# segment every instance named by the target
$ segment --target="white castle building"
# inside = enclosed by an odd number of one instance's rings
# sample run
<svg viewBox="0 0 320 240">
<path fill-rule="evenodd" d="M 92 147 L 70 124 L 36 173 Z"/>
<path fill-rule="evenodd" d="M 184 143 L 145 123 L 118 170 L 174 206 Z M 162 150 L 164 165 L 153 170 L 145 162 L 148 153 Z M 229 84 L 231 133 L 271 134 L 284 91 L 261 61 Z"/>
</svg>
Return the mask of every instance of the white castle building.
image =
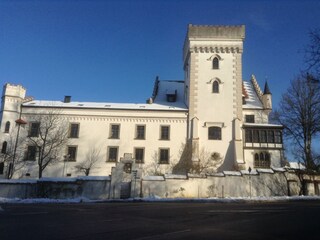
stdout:
<svg viewBox="0 0 320 240">
<path fill-rule="evenodd" d="M 198 173 L 243 169 L 281 167 L 284 163 L 282 137 L 282 126 L 269 124 L 269 115 L 272 109 L 272 95 L 266 82 L 263 92 L 253 75 L 249 81 L 242 80 L 242 58 L 245 26 L 223 26 L 189 25 L 184 44 L 183 57 L 184 81 L 164 81 L 156 78 L 152 95 L 145 103 L 137 104 L 83 102 L 73 102 L 70 96 L 61 101 L 42 101 L 26 97 L 26 90 L 22 85 L 4 84 L 1 109 L 1 124 L 0 143 L 2 147 L 0 161 L 0 178 L 5 178 L 14 167 L 13 178 L 30 177 L 38 177 L 38 157 L 41 149 L 33 144 L 39 136 L 39 130 L 43 124 L 38 118 L 54 111 L 63 121 L 67 127 L 68 138 L 55 154 L 50 157 L 57 161 L 44 169 L 43 176 L 49 177 L 72 176 L 81 175 L 76 166 L 89 160 L 91 153 L 97 161 L 90 171 L 90 175 L 107 176 L 124 155 L 131 157 L 135 166 L 144 170 L 144 174 L 161 174 L 198 169 Z M 211 161 L 212 163 L 198 168 L 194 167 Z"/>
</svg>

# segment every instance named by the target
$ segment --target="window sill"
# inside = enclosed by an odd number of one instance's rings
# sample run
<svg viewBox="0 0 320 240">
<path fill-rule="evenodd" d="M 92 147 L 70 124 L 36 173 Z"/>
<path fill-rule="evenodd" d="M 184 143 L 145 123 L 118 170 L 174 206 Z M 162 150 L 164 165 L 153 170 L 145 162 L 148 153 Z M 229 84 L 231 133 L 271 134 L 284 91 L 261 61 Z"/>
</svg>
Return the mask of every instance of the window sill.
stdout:
<svg viewBox="0 0 320 240">
<path fill-rule="evenodd" d="M 118 161 L 114 160 L 107 160 L 106 163 L 116 163 Z"/>
</svg>

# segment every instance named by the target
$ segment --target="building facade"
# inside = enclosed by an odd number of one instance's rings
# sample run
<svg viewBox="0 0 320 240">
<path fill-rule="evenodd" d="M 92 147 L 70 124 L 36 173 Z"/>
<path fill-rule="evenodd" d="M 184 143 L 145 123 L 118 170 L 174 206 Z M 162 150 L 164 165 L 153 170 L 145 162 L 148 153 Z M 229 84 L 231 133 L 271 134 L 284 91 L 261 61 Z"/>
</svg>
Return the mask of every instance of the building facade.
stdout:
<svg viewBox="0 0 320 240">
<path fill-rule="evenodd" d="M 207 26 L 189 25 L 183 49 L 183 57 L 184 81 L 164 81 L 156 78 L 152 95 L 145 103 L 138 104 L 75 102 L 68 96 L 62 101 L 42 101 L 26 97 L 26 89 L 21 85 L 5 84 L 3 89 L 1 111 L 1 128 L 0 139 L 1 143 L 0 176 L 4 178 L 12 173 L 14 178 L 38 176 L 38 162 L 45 147 L 39 147 L 38 140 L 43 137 L 41 130 L 53 117 L 59 119 L 59 137 L 66 133 L 66 138 L 49 157 L 54 161 L 43 170 L 43 176 L 52 177 L 83 175 L 79 166 L 94 161 L 89 175 L 110 175 L 112 169 L 123 156 L 130 156 L 138 168 L 142 169 L 144 174 L 151 175 L 185 171 L 195 171 L 199 173 L 210 173 L 228 170 L 281 167 L 284 163 L 282 137 L 282 126 L 269 124 L 269 115 L 272 109 L 272 95 L 266 82 L 263 92 L 254 76 L 248 81 L 242 80 L 242 58 L 245 26 Z"/>
</svg>

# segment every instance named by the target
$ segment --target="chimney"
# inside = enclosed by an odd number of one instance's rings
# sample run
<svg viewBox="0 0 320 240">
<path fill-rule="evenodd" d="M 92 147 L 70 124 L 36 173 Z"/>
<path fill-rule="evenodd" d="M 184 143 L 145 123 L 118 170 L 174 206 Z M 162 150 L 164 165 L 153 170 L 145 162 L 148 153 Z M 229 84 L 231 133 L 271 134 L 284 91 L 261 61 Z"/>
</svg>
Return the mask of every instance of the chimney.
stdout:
<svg viewBox="0 0 320 240">
<path fill-rule="evenodd" d="M 70 103 L 71 101 L 71 96 L 65 96 L 64 99 L 64 103 Z"/>
</svg>

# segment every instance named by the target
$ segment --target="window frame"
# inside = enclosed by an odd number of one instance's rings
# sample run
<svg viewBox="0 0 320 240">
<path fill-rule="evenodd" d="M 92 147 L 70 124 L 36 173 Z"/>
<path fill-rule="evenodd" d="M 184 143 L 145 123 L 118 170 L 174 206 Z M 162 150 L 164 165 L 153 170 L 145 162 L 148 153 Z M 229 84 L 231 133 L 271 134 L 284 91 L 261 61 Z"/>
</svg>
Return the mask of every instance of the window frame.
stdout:
<svg viewBox="0 0 320 240">
<path fill-rule="evenodd" d="M 30 122 L 29 128 L 28 137 L 39 137 L 40 133 L 40 122 Z M 33 127 L 36 125 L 38 127 Z"/>
<path fill-rule="evenodd" d="M 216 55 L 212 60 L 212 69 L 220 69 L 220 61 L 218 57 Z"/>
<path fill-rule="evenodd" d="M 220 93 L 220 84 L 218 80 L 214 80 L 216 81 L 213 81 L 212 86 L 212 93 Z"/>
<path fill-rule="evenodd" d="M 79 138 L 80 124 L 81 123 L 70 123 L 69 128 L 69 138 Z M 76 131 L 74 131 L 76 130 L 72 127 L 77 126 Z"/>
<path fill-rule="evenodd" d="M 136 125 L 135 139 L 140 140 L 145 140 L 146 138 L 146 125 Z M 142 127 L 143 127 L 143 136 L 140 136 L 139 132 L 140 134 L 139 128 Z"/>
<path fill-rule="evenodd" d="M 255 115 L 253 114 L 246 114 L 245 117 L 245 122 L 248 123 L 255 123 Z"/>
<path fill-rule="evenodd" d="M 7 121 L 5 124 L 5 128 L 4 133 L 9 133 L 10 132 L 10 128 L 11 124 L 10 121 Z"/>
<path fill-rule="evenodd" d="M 67 153 L 68 159 L 67 157 L 66 161 L 74 162 L 78 161 L 77 160 L 78 146 L 76 145 L 68 145 L 67 148 Z M 74 151 L 75 149 L 74 154 L 70 154 L 73 152 L 70 152 L 70 149 L 74 149 Z"/>
<path fill-rule="evenodd" d="M 208 140 L 222 140 L 222 128 L 217 126 L 210 126 L 212 127 L 208 127 Z"/>
<path fill-rule="evenodd" d="M 141 147 L 136 147 L 135 146 L 134 151 L 135 162 L 139 164 L 143 164 L 145 160 L 145 148 Z M 142 157 L 141 159 L 137 159 L 137 151 L 142 151 Z"/>
<path fill-rule="evenodd" d="M 159 158 L 158 160 L 159 164 L 169 164 L 170 162 L 170 148 L 159 148 Z"/>
<path fill-rule="evenodd" d="M 110 126 L 109 139 L 120 139 L 120 126 L 122 125 L 118 124 L 110 124 Z M 113 127 L 117 127 L 118 128 L 116 134 L 113 133 L 115 133 Z"/>
<path fill-rule="evenodd" d="M 107 162 L 118 162 L 119 148 L 118 146 L 108 146 L 107 153 Z M 111 160 L 110 155 L 113 150 L 116 150 L 116 155 L 114 159 L 112 158 Z"/>
<path fill-rule="evenodd" d="M 8 145 L 7 141 L 3 141 L 2 146 L 1 152 L 2 154 L 6 154 L 7 152 L 7 145 Z"/>
<path fill-rule="evenodd" d="M 161 125 L 160 128 L 160 140 L 170 140 L 170 132 L 171 128 L 170 130 L 170 125 Z M 166 134 L 164 130 L 165 129 L 167 129 L 168 130 Z"/>
<path fill-rule="evenodd" d="M 266 169 L 271 168 L 271 156 L 269 152 L 264 151 L 262 152 L 256 152 L 254 155 L 254 168 L 264 168 Z"/>
<path fill-rule="evenodd" d="M 29 145 L 28 144 L 26 153 L 25 157 L 25 161 L 36 161 L 37 157 L 36 154 L 37 156 L 37 146 L 33 145 Z"/>
</svg>

